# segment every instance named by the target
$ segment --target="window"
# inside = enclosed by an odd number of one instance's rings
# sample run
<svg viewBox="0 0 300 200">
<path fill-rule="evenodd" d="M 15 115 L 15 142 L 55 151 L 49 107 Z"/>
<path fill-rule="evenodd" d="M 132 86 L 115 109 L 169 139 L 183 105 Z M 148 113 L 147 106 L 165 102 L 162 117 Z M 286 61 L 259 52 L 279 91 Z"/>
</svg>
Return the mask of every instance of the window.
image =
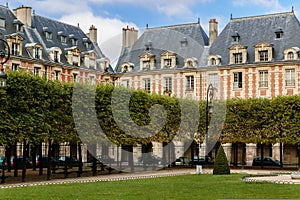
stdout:
<svg viewBox="0 0 300 200">
<path fill-rule="evenodd" d="M 73 46 L 77 46 L 78 44 L 78 40 L 74 38 L 72 38 L 71 41 Z"/>
<path fill-rule="evenodd" d="M 172 90 L 172 77 L 165 77 L 164 80 L 164 92 L 170 92 L 171 94 Z"/>
<path fill-rule="evenodd" d="M 122 80 L 121 85 L 125 87 L 125 88 L 129 88 L 130 87 L 130 83 L 129 80 Z"/>
<path fill-rule="evenodd" d="M 5 28 L 5 19 L 0 19 L 0 28 Z"/>
<path fill-rule="evenodd" d="M 73 55 L 73 64 L 74 66 L 78 66 L 79 64 L 79 60 L 77 55 Z"/>
<path fill-rule="evenodd" d="M 20 44 L 18 43 L 12 43 L 12 55 L 16 55 L 16 56 L 20 54 L 19 51 Z"/>
<path fill-rule="evenodd" d="M 235 89 L 242 88 L 242 72 L 235 72 L 234 75 L 233 88 Z"/>
<path fill-rule="evenodd" d="M 96 60 L 93 58 L 89 58 L 89 68 L 94 69 L 96 69 Z"/>
<path fill-rule="evenodd" d="M 259 51 L 260 61 L 268 61 L 268 50 L 261 50 L 263 51 Z"/>
<path fill-rule="evenodd" d="M 286 86 L 295 86 L 295 69 L 286 69 L 285 72 L 285 80 Z"/>
<path fill-rule="evenodd" d="M 242 53 L 233 53 L 234 59 L 234 64 L 241 64 L 242 62 Z"/>
<path fill-rule="evenodd" d="M 180 41 L 181 45 L 181 47 L 187 47 L 188 43 L 186 36 L 185 38 L 184 36 L 183 40 Z"/>
<path fill-rule="evenodd" d="M 40 59 L 40 48 L 39 47 L 35 47 L 34 50 L 34 58 L 39 59 Z"/>
<path fill-rule="evenodd" d="M 59 62 L 59 52 L 58 51 L 54 51 L 54 62 Z"/>
<path fill-rule="evenodd" d="M 144 62 L 143 60 L 143 70 L 150 70 L 150 61 L 149 60 L 145 60 Z"/>
<path fill-rule="evenodd" d="M 211 64 L 212 66 L 216 65 L 216 59 L 214 58 L 211 59 Z"/>
<path fill-rule="evenodd" d="M 294 53 L 292 52 L 288 52 L 287 56 L 287 60 L 294 60 Z"/>
<path fill-rule="evenodd" d="M 12 69 L 11 67 L 12 71 L 18 71 L 19 65 L 20 64 L 12 63 Z"/>
<path fill-rule="evenodd" d="M 282 29 L 279 29 L 275 31 L 275 39 L 278 39 L 282 38 L 283 34 L 283 33 Z"/>
<path fill-rule="evenodd" d="M 72 80 L 73 82 L 77 82 L 77 76 L 78 74 L 77 73 L 73 73 Z"/>
<path fill-rule="evenodd" d="M 52 33 L 50 32 L 45 32 L 46 39 L 48 40 L 52 40 Z"/>
<path fill-rule="evenodd" d="M 172 59 L 164 59 L 164 67 L 169 68 L 172 66 Z"/>
<path fill-rule="evenodd" d="M 268 86 L 268 71 L 264 71 L 266 70 L 262 71 L 259 71 L 259 87 L 267 88 Z"/>
<path fill-rule="evenodd" d="M 239 42 L 240 37 L 237 31 L 232 35 L 232 41 L 235 42 Z"/>
<path fill-rule="evenodd" d="M 53 78 L 53 80 L 59 80 L 60 78 L 60 71 L 54 71 Z"/>
<path fill-rule="evenodd" d="M 151 90 L 151 82 L 150 78 L 145 78 L 144 80 L 143 78 L 143 83 L 144 83 L 143 87 L 145 87 L 143 89 L 148 92 L 152 91 Z"/>
<path fill-rule="evenodd" d="M 34 74 L 35 76 L 39 76 L 39 75 L 41 68 L 37 67 L 34 67 Z"/>
<path fill-rule="evenodd" d="M 186 76 L 186 90 L 194 90 L 194 76 L 192 75 L 188 76 Z"/>
<path fill-rule="evenodd" d="M 62 35 L 61 34 L 60 40 L 61 38 L 61 43 L 66 44 L 67 42 L 67 37 Z"/>
<path fill-rule="evenodd" d="M 219 77 L 218 73 L 210 73 L 212 74 L 208 74 L 207 81 L 208 86 L 210 84 L 212 84 L 214 88 L 218 88 L 219 86 Z"/>
</svg>

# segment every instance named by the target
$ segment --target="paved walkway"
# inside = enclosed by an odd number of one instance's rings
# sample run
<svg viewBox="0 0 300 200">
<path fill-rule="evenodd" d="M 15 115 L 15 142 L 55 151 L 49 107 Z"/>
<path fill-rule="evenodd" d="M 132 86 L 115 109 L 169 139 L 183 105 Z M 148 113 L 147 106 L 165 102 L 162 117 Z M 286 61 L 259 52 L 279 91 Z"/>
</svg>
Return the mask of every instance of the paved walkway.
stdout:
<svg viewBox="0 0 300 200">
<path fill-rule="evenodd" d="M 125 173 L 104 175 L 98 176 L 86 177 L 82 177 L 62 179 L 55 179 L 46 181 L 32 182 L 28 182 L 12 184 L 6 184 L 0 185 L 0 188 L 9 188 L 22 187 L 44 185 L 58 184 L 77 183 L 95 182 L 108 181 L 113 181 L 128 180 L 137 179 L 152 178 L 172 176 L 177 176 L 191 174 L 196 174 L 196 169 L 188 169 L 168 169 L 156 171 L 151 171 L 135 173 Z M 269 182 L 287 184 L 300 184 L 300 179 L 291 179 L 290 173 L 294 173 L 291 170 L 291 172 L 276 170 L 250 170 L 236 169 L 232 169 L 230 173 L 237 173 L 253 175 L 259 175 L 254 177 L 245 177 L 242 181 L 255 182 L 253 181 L 262 182 Z M 204 174 L 212 174 L 212 169 L 203 169 L 201 173 Z"/>
</svg>

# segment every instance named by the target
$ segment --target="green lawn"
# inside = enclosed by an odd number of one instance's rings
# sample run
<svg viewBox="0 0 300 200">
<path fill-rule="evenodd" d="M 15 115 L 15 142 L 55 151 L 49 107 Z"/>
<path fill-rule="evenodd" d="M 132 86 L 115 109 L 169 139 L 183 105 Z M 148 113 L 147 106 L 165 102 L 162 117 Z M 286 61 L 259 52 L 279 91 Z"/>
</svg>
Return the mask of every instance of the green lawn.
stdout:
<svg viewBox="0 0 300 200">
<path fill-rule="evenodd" d="M 288 198 L 293 199 L 300 198 L 300 185 L 277 184 L 267 183 L 249 183 L 240 181 L 243 175 L 237 174 L 231 175 L 189 175 L 148 179 L 131 180 L 110 182 L 84 183 L 53 185 L 5 189 L 0 189 L 0 199 L 44 199 L 48 200 L 57 199 L 65 199 L 69 200 L 80 199 L 88 200 L 93 199 L 108 199 L 112 200 L 119 199 L 190 199 L 228 199 L 232 198 L 247 199 L 281 199 Z"/>
</svg>

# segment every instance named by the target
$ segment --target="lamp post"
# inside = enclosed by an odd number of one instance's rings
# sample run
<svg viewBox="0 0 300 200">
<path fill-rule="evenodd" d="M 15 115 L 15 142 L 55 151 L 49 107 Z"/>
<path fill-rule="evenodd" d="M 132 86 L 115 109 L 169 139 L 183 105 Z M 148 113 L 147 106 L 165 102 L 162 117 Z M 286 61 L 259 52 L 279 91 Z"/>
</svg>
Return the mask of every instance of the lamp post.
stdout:
<svg viewBox="0 0 300 200">
<path fill-rule="evenodd" d="M 209 84 L 207 89 L 206 96 L 206 121 L 205 138 L 206 143 L 205 154 L 205 163 L 208 163 L 208 143 L 209 145 L 208 138 L 209 121 L 209 113 L 212 113 L 213 105 L 212 101 L 214 97 L 214 88 L 212 84 Z"/>
<path fill-rule="evenodd" d="M 0 75 L 0 87 L 4 87 L 6 86 L 7 76 L 5 72 L 4 71 L 3 65 L 7 62 L 10 56 L 10 51 L 8 43 L 4 40 L 0 38 L 0 55 L 1 63 L 0 61 L 1 66 Z"/>
</svg>

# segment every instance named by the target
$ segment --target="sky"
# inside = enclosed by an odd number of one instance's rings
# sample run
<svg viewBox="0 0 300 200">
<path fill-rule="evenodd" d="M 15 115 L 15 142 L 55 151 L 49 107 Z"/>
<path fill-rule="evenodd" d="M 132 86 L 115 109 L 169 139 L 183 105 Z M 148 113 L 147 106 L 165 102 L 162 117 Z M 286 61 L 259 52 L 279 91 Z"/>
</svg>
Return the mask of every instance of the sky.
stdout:
<svg viewBox="0 0 300 200">
<path fill-rule="evenodd" d="M 201 25 L 208 35 L 208 23 L 211 18 L 215 18 L 219 23 L 219 34 L 229 21 L 231 15 L 235 18 L 291 11 L 293 6 L 296 15 L 300 20 L 300 1 L 292 0 L 197 0 L 62 0 L 0 0 L 0 5 L 5 5 L 8 3 L 9 8 L 12 10 L 23 5 L 31 7 L 36 14 L 77 26 L 78 24 L 83 31 L 87 33 L 90 26 L 95 25 L 98 31 L 98 43 L 103 52 L 111 61 L 112 66 L 115 65 L 121 50 L 122 32 L 122 28 L 129 26 L 139 30 L 139 34 L 144 33 L 147 23 L 150 28 L 163 26 L 197 22 L 199 18 Z"/>
</svg>

